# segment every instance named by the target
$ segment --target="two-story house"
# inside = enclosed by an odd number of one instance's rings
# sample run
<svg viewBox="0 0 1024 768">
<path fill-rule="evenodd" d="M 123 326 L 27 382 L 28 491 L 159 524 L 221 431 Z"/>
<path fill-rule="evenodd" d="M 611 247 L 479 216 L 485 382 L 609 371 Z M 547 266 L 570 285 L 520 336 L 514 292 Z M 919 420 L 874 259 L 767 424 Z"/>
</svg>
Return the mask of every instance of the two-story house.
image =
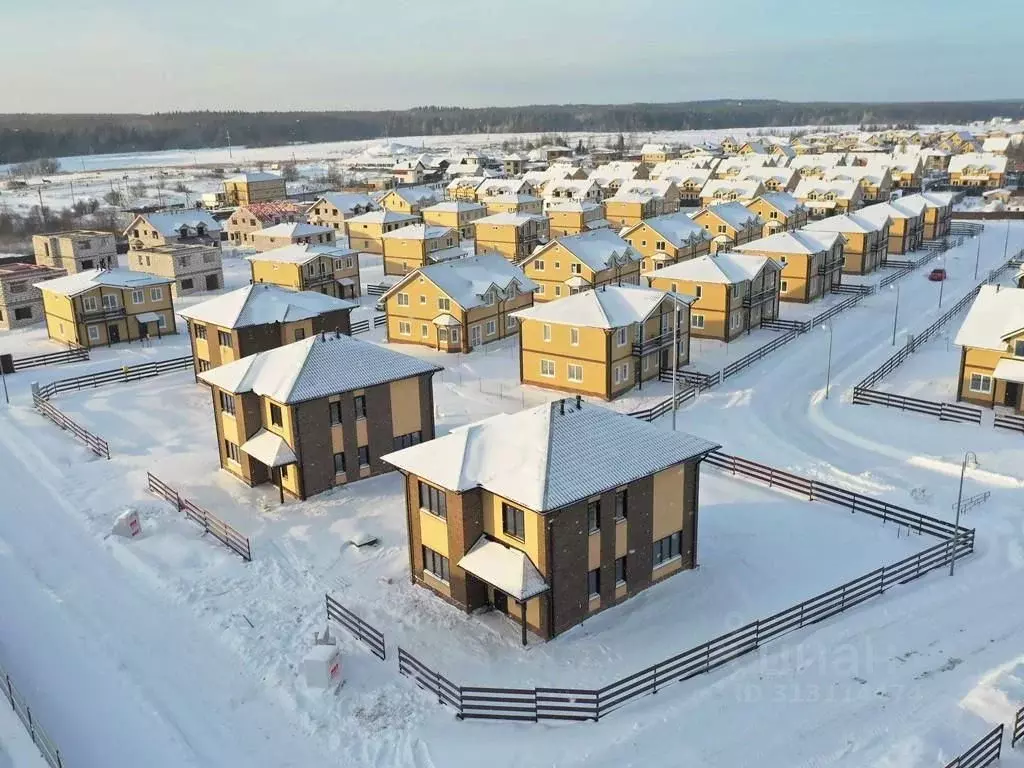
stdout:
<svg viewBox="0 0 1024 768">
<path fill-rule="evenodd" d="M 472 239 L 474 232 L 474 222 L 487 215 L 486 206 L 481 203 L 467 200 L 452 200 L 440 202 L 422 209 L 421 214 L 425 224 L 453 229 L 458 232 L 459 239 Z"/>
<path fill-rule="evenodd" d="M 0 330 L 12 330 L 40 322 L 44 319 L 43 295 L 36 284 L 48 280 L 52 280 L 65 275 L 64 270 L 36 264 L 15 263 L 0 264 Z"/>
<path fill-rule="evenodd" d="M 399 187 L 389 191 L 378 201 L 380 206 L 389 211 L 419 217 L 421 210 L 442 201 L 444 197 L 444 190 L 431 186 L 413 186 L 409 187 Z"/>
<path fill-rule="evenodd" d="M 808 210 L 798 199 L 786 192 L 768 192 L 746 203 L 746 207 L 761 218 L 765 222 L 762 231 L 764 237 L 781 231 L 794 230 L 803 227 L 808 221 Z"/>
<path fill-rule="evenodd" d="M 610 222 L 605 218 L 604 207 L 602 203 L 561 199 L 544 200 L 545 214 L 549 223 L 549 232 L 551 237 L 559 237 L 578 234 L 596 229 L 606 228 L 610 227 Z"/>
<path fill-rule="evenodd" d="M 708 231 L 682 212 L 677 212 L 647 219 L 623 231 L 621 236 L 641 257 L 640 272 L 645 275 L 682 260 L 691 259 L 709 252 L 712 238 Z"/>
<path fill-rule="evenodd" d="M 293 290 L 267 283 L 255 283 L 189 307 L 179 312 L 188 324 L 195 372 L 199 373 L 239 359 L 309 337 L 320 332 L 350 333 L 350 313 L 358 304 L 318 292 Z"/>
<path fill-rule="evenodd" d="M 128 239 L 130 248 L 137 249 L 158 246 L 181 244 L 207 245 L 219 248 L 222 236 L 222 224 L 206 211 L 197 209 L 183 209 L 179 210 L 139 214 L 124 231 L 123 235 Z"/>
<path fill-rule="evenodd" d="M 726 342 L 761 325 L 762 321 L 777 319 L 779 310 L 782 265 L 768 257 L 730 252 L 720 252 L 714 255 L 707 255 L 674 264 L 647 276 L 652 288 L 696 297 L 689 310 L 690 336 L 715 339 Z"/>
<path fill-rule="evenodd" d="M 510 214 L 541 215 L 543 211 L 543 199 L 530 194 L 518 193 L 520 194 L 511 194 L 479 196 L 479 200 L 485 207 L 488 216 L 500 214 Z"/>
<path fill-rule="evenodd" d="M 329 246 L 295 245 L 275 249 L 247 257 L 250 264 L 252 282 L 274 284 L 297 291 L 314 291 L 338 298 L 353 299 L 361 296 L 358 252 L 348 249 Z"/>
<path fill-rule="evenodd" d="M 955 154 L 949 161 L 948 170 L 950 179 L 949 184 L 954 187 L 983 188 L 991 189 L 1005 186 L 1008 163 L 1008 157 L 1001 155 L 978 153 Z"/>
<path fill-rule="evenodd" d="M 285 223 L 263 228 L 249 234 L 249 244 L 259 252 L 264 252 L 279 248 L 295 245 L 318 245 L 333 246 L 336 241 L 336 233 L 332 227 L 308 224 L 304 221 L 299 221 L 292 223 Z"/>
<path fill-rule="evenodd" d="M 432 375 L 440 369 L 434 365 L 340 333 L 322 333 L 234 361 L 198 374 L 200 381 L 210 385 L 215 428 L 221 467 L 252 487 L 269 481 L 277 486 L 283 502 L 285 495 L 302 500 L 331 488 L 392 470 L 380 457 L 395 450 L 434 438 Z"/>
<path fill-rule="evenodd" d="M 286 183 L 283 177 L 275 174 L 260 171 L 244 172 L 223 181 L 225 204 L 236 206 L 246 206 L 253 203 L 285 199 L 287 196 Z"/>
<path fill-rule="evenodd" d="M 383 255 L 383 236 L 388 233 L 401 228 L 421 221 L 421 216 L 382 209 L 357 215 L 347 219 L 349 246 L 355 251 Z"/>
<path fill-rule="evenodd" d="M 846 178 L 840 179 L 804 178 L 797 185 L 792 194 L 810 211 L 811 216 L 818 218 L 852 212 L 861 207 L 863 192 L 858 180 Z"/>
<path fill-rule="evenodd" d="M 759 215 L 739 202 L 721 203 L 701 209 L 689 215 L 695 222 L 706 230 L 711 237 L 710 251 L 714 253 L 720 250 L 730 250 L 736 246 L 744 244 L 762 237 L 765 222 Z"/>
<path fill-rule="evenodd" d="M 889 238 L 887 254 L 900 255 L 920 248 L 924 235 L 924 206 L 919 202 L 906 204 L 900 199 L 896 199 L 889 203 L 879 203 L 864 207 L 858 212 L 861 218 L 879 225 L 887 221 L 889 225 Z"/>
<path fill-rule="evenodd" d="M 923 240 L 932 240 L 941 239 L 949 235 L 951 228 L 954 202 L 959 193 L 947 192 L 924 192 L 917 195 L 906 196 L 900 200 L 905 203 L 909 198 L 920 198 L 924 206 L 923 235 Z"/>
<path fill-rule="evenodd" d="M 642 146 L 640 151 L 641 157 L 641 162 L 647 167 L 652 168 L 659 164 L 679 158 L 679 148 L 675 146 L 663 143 L 647 143 Z"/>
<path fill-rule="evenodd" d="M 118 264 L 115 234 L 103 231 L 79 229 L 38 235 L 34 235 L 32 240 L 36 263 L 71 274 L 88 270 L 114 268 Z"/>
<path fill-rule="evenodd" d="M 724 203 L 736 202 L 742 205 L 766 193 L 766 189 L 759 179 L 744 179 L 734 178 L 730 179 L 710 179 L 701 191 L 701 207 L 707 207 Z"/>
<path fill-rule="evenodd" d="M 521 623 L 521 641 L 525 646 L 529 632 L 548 640 L 676 573 L 697 566 L 699 463 L 718 445 L 687 433 L 668 431 L 578 399 L 551 403 L 509 415 L 501 415 L 464 427 L 435 440 L 387 455 L 385 460 L 403 472 L 412 581 L 469 613 L 489 607 Z"/>
<path fill-rule="evenodd" d="M 520 380 L 524 384 L 611 400 L 648 381 L 657 379 L 662 371 L 685 366 L 689 361 L 690 304 L 693 297 L 633 285 L 625 286 L 606 285 L 545 303 L 514 313 L 520 320 Z"/>
<path fill-rule="evenodd" d="M 354 217 L 377 210 L 378 206 L 368 194 L 353 192 L 329 192 L 321 195 L 308 209 L 306 213 L 306 222 L 315 225 L 333 228 L 339 237 L 349 237 L 348 221 Z"/>
<path fill-rule="evenodd" d="M 1024 414 L 1024 289 L 989 284 L 982 286 L 955 338 L 955 344 L 962 348 L 956 400 L 963 400 L 987 407 L 1004 406 L 1011 408 L 1018 414 Z"/>
<path fill-rule="evenodd" d="M 227 236 L 227 242 L 237 246 L 246 246 L 250 244 L 249 235 L 264 228 L 284 223 L 305 222 L 308 205 L 286 201 L 267 201 L 241 206 L 231 214 L 224 226 Z"/>
<path fill-rule="evenodd" d="M 528 277 L 539 285 L 533 297 L 536 302 L 546 302 L 600 286 L 630 284 L 639 286 L 641 256 L 611 229 L 599 229 L 553 240 L 526 257 L 520 264 Z"/>
<path fill-rule="evenodd" d="M 220 289 L 224 284 L 221 249 L 209 245 L 191 244 L 175 244 L 171 245 L 156 246 L 130 250 L 126 256 L 128 268 L 132 270 L 165 277 L 171 281 L 171 290 L 174 297 L 200 292 Z"/>
<path fill-rule="evenodd" d="M 530 254 L 540 245 L 546 242 L 549 236 L 548 219 L 542 215 L 505 213 L 486 216 L 476 220 L 474 224 L 474 248 L 477 255 L 490 252 L 500 253 L 509 260 L 519 262 Z"/>
<path fill-rule="evenodd" d="M 809 222 L 803 229 L 809 232 L 839 233 L 845 238 L 843 272 L 847 274 L 869 274 L 884 263 L 888 255 L 889 229 L 889 217 L 868 218 L 861 215 L 863 210 L 856 213 L 837 215 Z"/>
<path fill-rule="evenodd" d="M 518 323 L 511 313 L 533 305 L 533 292 L 538 287 L 520 268 L 499 254 L 491 253 L 427 266 L 416 270 L 392 287 L 381 299 L 387 314 L 387 338 L 389 342 L 423 345 L 440 351 L 467 353 L 484 344 L 518 334 Z"/>
<path fill-rule="evenodd" d="M 780 300 L 806 303 L 822 297 L 841 282 L 843 263 L 843 250 L 845 242 L 843 235 L 832 232 L 814 232 L 804 229 L 790 232 L 783 232 L 736 247 L 738 252 L 766 256 L 782 265 L 779 292 Z"/>
<path fill-rule="evenodd" d="M 424 224 L 412 224 L 383 234 L 384 251 L 383 258 L 385 275 L 404 275 L 429 264 L 465 257 L 465 252 L 459 245 L 460 239 L 457 231 L 449 227 Z"/>
<path fill-rule="evenodd" d="M 118 268 L 107 270 L 90 270 L 34 284 L 42 293 L 44 314 L 49 338 L 62 343 L 83 347 L 93 347 L 157 337 L 177 332 L 169 278 Z"/>
</svg>

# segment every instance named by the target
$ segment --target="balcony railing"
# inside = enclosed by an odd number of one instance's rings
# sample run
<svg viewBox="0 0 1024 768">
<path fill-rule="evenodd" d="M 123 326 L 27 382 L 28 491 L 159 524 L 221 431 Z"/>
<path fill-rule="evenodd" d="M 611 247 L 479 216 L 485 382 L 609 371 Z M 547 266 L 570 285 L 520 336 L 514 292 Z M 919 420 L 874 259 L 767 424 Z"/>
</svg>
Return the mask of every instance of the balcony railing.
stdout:
<svg viewBox="0 0 1024 768">
<path fill-rule="evenodd" d="M 754 306 L 758 306 L 773 301 L 777 294 L 775 288 L 771 288 L 763 290 L 757 294 L 749 293 L 744 296 L 742 304 L 744 308 L 748 309 Z"/>
<path fill-rule="evenodd" d="M 304 281 L 307 286 L 317 286 L 330 283 L 335 281 L 334 273 L 332 272 L 318 273 L 311 276 L 307 274 L 304 277 Z"/>
<path fill-rule="evenodd" d="M 841 258 L 840 258 L 827 261 L 818 267 L 817 273 L 820 277 L 836 271 L 841 271 L 843 262 Z"/>
<path fill-rule="evenodd" d="M 632 347 L 632 354 L 638 357 L 642 357 L 666 348 L 671 349 L 673 341 L 673 334 L 672 330 L 668 330 L 655 337 L 639 340 L 635 340 Z M 681 328 L 678 337 L 682 339 L 686 329 Z"/>
<path fill-rule="evenodd" d="M 102 320 L 108 320 L 121 319 L 126 317 L 126 310 L 122 307 L 110 308 L 104 307 L 96 310 L 82 311 L 81 316 L 81 320 L 85 322 L 92 322 Z"/>
</svg>

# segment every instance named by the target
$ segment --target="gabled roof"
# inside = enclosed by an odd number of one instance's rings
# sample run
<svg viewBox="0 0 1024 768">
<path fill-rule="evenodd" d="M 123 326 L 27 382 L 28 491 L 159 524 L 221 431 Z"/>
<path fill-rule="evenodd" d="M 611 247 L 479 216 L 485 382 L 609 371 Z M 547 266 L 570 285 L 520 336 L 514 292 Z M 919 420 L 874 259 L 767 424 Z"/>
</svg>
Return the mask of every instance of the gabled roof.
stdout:
<svg viewBox="0 0 1024 768">
<path fill-rule="evenodd" d="M 696 282 L 735 284 L 754 279 L 767 264 L 781 270 L 782 266 L 766 256 L 728 252 L 720 252 L 714 255 L 705 255 L 673 264 L 651 273 L 648 277 L 684 280 Z"/>
<path fill-rule="evenodd" d="M 425 201 L 436 202 L 443 198 L 443 193 L 438 190 L 431 187 L 423 186 L 413 186 L 411 187 L 397 187 L 391 190 L 388 194 L 394 193 L 411 205 L 423 204 Z"/>
<path fill-rule="evenodd" d="M 175 237 L 179 235 L 183 226 L 193 231 L 200 225 L 210 233 L 219 233 L 222 228 L 220 223 L 208 211 L 196 209 L 183 209 L 179 210 L 140 214 L 125 231 L 126 236 L 134 227 L 135 221 L 141 219 L 145 221 L 163 237 Z"/>
<path fill-rule="evenodd" d="M 253 254 L 245 258 L 252 262 L 267 262 L 290 263 L 303 265 L 319 256 L 328 256 L 334 258 L 338 258 L 357 254 L 358 252 L 347 248 L 323 244 L 318 245 L 308 244 L 293 244 L 267 251 Z"/>
<path fill-rule="evenodd" d="M 349 223 L 370 223 L 379 224 L 403 221 L 407 221 L 411 222 L 420 220 L 416 215 L 383 209 L 379 209 L 358 215 L 349 219 Z"/>
<path fill-rule="evenodd" d="M 1024 289 L 987 284 L 982 286 L 955 338 L 955 345 L 1003 351 L 1006 347 L 1006 338 L 1010 335 L 1024 330 Z"/>
<path fill-rule="evenodd" d="M 739 202 L 728 202 L 708 206 L 688 215 L 695 219 L 703 213 L 708 213 L 717 217 L 735 229 L 742 229 L 749 226 L 763 224 L 762 218 Z"/>
<path fill-rule="evenodd" d="M 42 290 L 69 297 L 73 297 L 100 286 L 132 289 L 169 284 L 174 282 L 173 278 L 166 278 L 147 273 L 120 268 L 106 270 L 98 269 L 89 270 L 33 284 Z"/>
<path fill-rule="evenodd" d="M 735 250 L 743 252 L 763 252 L 789 254 L 815 254 L 832 248 L 841 236 L 839 232 L 815 232 L 799 230 L 777 233 L 739 246 L 735 246 Z"/>
<path fill-rule="evenodd" d="M 608 285 L 574 294 L 512 313 L 517 318 L 609 330 L 645 321 L 667 298 L 683 305 L 688 305 L 694 301 L 693 297 L 655 289 L 635 286 L 614 286 Z"/>
<path fill-rule="evenodd" d="M 276 181 L 283 181 L 283 177 L 271 173 L 259 171 L 250 171 L 237 174 L 224 180 L 227 182 L 244 183 Z"/>
<path fill-rule="evenodd" d="M 710 233 L 685 214 L 679 212 L 649 218 L 630 228 L 623 234 L 628 235 L 645 224 L 651 229 L 677 248 L 684 247 L 693 243 L 711 239 Z"/>
<path fill-rule="evenodd" d="M 307 291 L 294 291 L 272 284 L 256 283 L 199 303 L 179 312 L 182 317 L 231 329 L 274 323 L 290 323 L 312 318 L 333 311 L 357 308 L 358 304 L 317 292 Z"/>
<path fill-rule="evenodd" d="M 858 213 L 836 215 L 813 221 L 808 222 L 802 229 L 809 231 L 847 233 L 869 233 L 881 231 L 889 221 L 887 217 L 872 219 L 863 217 Z"/>
<path fill-rule="evenodd" d="M 756 198 L 762 200 L 769 205 L 788 216 L 806 207 L 796 198 L 792 195 L 786 192 L 767 192 Z"/>
<path fill-rule="evenodd" d="M 502 212 L 477 219 L 473 223 L 477 225 L 483 224 L 492 225 L 513 225 L 517 227 L 521 226 L 532 221 L 546 221 L 545 217 L 539 214 L 515 213 Z"/>
<path fill-rule="evenodd" d="M 590 201 L 561 198 L 544 200 L 544 211 L 549 212 L 553 211 L 560 212 L 570 212 L 583 213 L 602 209 L 600 203 Z"/>
<path fill-rule="evenodd" d="M 294 404 L 441 370 L 436 366 L 416 358 L 394 352 L 373 343 L 360 341 L 342 334 L 319 334 L 308 338 L 267 351 L 258 353 L 198 374 L 200 379 L 221 389 L 237 394 L 251 392 L 285 404 Z"/>
<path fill-rule="evenodd" d="M 718 448 L 717 444 L 683 432 L 662 429 L 626 415 L 587 403 L 578 408 L 574 402 L 554 402 L 508 415 L 502 414 L 453 431 L 446 436 L 383 456 L 384 461 L 443 488 L 460 493 L 480 487 L 538 513 L 550 512 L 689 460 L 696 459 Z"/>
<path fill-rule="evenodd" d="M 640 257 L 623 238 L 609 229 L 598 229 L 569 236 L 560 237 L 555 240 L 590 269 L 598 271 L 608 268 L 617 260 L 639 261 Z M 536 253 L 527 258 L 531 260 L 539 254 Z"/>
<path fill-rule="evenodd" d="M 514 195 L 522 193 L 529 189 L 532 190 L 534 186 L 526 179 L 516 179 L 497 178 L 493 179 L 484 179 L 476 188 L 478 197 L 492 197 L 504 195 Z"/>
<path fill-rule="evenodd" d="M 864 207 L 857 211 L 857 215 L 864 219 L 881 224 L 885 218 L 892 221 L 899 219 L 909 219 L 918 217 L 921 211 L 916 211 L 909 207 L 899 205 L 899 199 L 890 203 L 878 203 Z"/>
<path fill-rule="evenodd" d="M 323 194 L 318 198 L 317 203 L 324 201 L 346 215 L 353 213 L 356 207 L 364 209 L 373 209 L 378 206 L 367 194 L 361 193 L 333 192 L 328 192 Z"/>
<path fill-rule="evenodd" d="M 450 227 L 444 226 L 418 223 L 408 225 L 383 234 L 381 238 L 388 239 L 421 240 L 434 239 L 453 234 L 455 230 Z"/>
<path fill-rule="evenodd" d="M 422 213 L 434 212 L 439 213 L 460 213 L 486 209 L 482 203 L 465 200 L 453 200 L 451 201 L 443 201 L 422 209 Z"/>
<path fill-rule="evenodd" d="M 844 199 L 851 198 L 856 195 L 859 186 L 857 180 L 847 179 L 826 179 L 804 178 L 798 184 L 792 194 L 799 198 L 806 198 L 812 193 L 826 193 L 831 192 L 835 194 L 837 198 Z"/>
<path fill-rule="evenodd" d="M 529 293 L 535 291 L 539 285 L 525 275 L 524 271 L 500 254 L 483 254 L 471 257 L 423 267 L 411 273 L 390 289 L 381 297 L 382 301 L 423 277 L 435 285 L 465 310 L 484 305 L 483 295 L 493 288 L 504 294 L 515 284 L 517 293 Z"/>
<path fill-rule="evenodd" d="M 276 238 L 280 237 L 287 238 L 305 237 L 325 234 L 334 233 L 334 229 L 330 227 L 310 224 L 305 222 L 285 222 L 269 227 L 264 228 L 252 234 L 256 235 Z"/>
<path fill-rule="evenodd" d="M 964 171 L 968 168 L 977 168 L 986 173 L 1005 173 L 1008 165 L 1008 157 L 989 153 L 964 153 L 951 156 L 948 171 L 951 173 Z"/>
</svg>

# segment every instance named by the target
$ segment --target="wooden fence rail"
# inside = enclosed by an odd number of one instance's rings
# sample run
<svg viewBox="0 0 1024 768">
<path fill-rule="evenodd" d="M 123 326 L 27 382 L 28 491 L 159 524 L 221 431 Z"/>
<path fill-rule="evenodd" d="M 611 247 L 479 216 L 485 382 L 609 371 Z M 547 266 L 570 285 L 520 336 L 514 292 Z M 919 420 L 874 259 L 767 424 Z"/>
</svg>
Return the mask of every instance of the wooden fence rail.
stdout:
<svg viewBox="0 0 1024 768">
<path fill-rule="evenodd" d="M 39 387 L 39 394 L 46 399 L 62 392 L 78 390 L 116 383 L 132 383 L 176 371 L 193 368 L 193 360 L 191 355 L 181 357 L 106 370 L 66 379 L 55 380 Z"/>
<path fill-rule="evenodd" d="M 355 335 L 369 331 L 371 327 L 371 319 L 365 319 L 351 323 L 350 328 L 350 334 Z M 377 314 L 372 319 L 372 327 L 377 328 L 387 323 L 387 314 Z"/>
<path fill-rule="evenodd" d="M 36 411 L 48 419 L 63 430 L 69 432 L 85 444 L 96 456 L 110 460 L 109 444 L 106 440 L 91 432 L 78 424 L 64 414 L 44 398 L 37 393 L 33 391 L 33 405 Z"/>
<path fill-rule="evenodd" d="M 879 405 L 936 417 L 941 421 L 981 424 L 983 412 L 979 407 L 962 404 L 927 400 L 871 389 L 857 385 L 853 392 L 853 404 Z"/>
<path fill-rule="evenodd" d="M 721 372 L 722 381 L 737 374 L 754 363 L 762 359 L 776 350 L 792 341 L 800 334 L 796 330 L 788 332 L 742 357 L 726 366 Z"/>
<path fill-rule="evenodd" d="M 1024 741 L 1024 707 L 1022 707 L 1016 712 L 1013 726 L 1013 730 L 1011 740 L 1011 748 L 1015 748 L 1019 742 Z"/>
<path fill-rule="evenodd" d="M 636 410 L 628 413 L 629 416 L 645 421 L 650 422 L 657 418 L 670 412 L 673 408 L 673 399 L 671 396 L 657 403 L 649 408 Z M 678 391 L 675 397 L 677 408 L 697 396 L 697 388 L 690 386 Z"/>
<path fill-rule="evenodd" d="M 947 764 L 945 768 L 983 768 L 997 761 L 1001 755 L 1004 727 L 1001 723 L 965 752 Z"/>
<path fill-rule="evenodd" d="M 382 660 L 386 660 L 386 646 L 383 634 L 356 614 L 346 608 L 329 594 L 325 595 L 327 617 L 341 625 L 350 632 L 367 647 L 376 656 Z"/>
<path fill-rule="evenodd" d="M 205 531 L 242 557 L 247 562 L 252 561 L 250 539 L 213 514 L 180 495 L 177 491 L 147 471 L 147 488 L 151 492 L 176 506 L 179 512 L 184 513 L 188 519 L 203 527 Z"/>
<path fill-rule="evenodd" d="M 993 426 L 996 428 L 1018 431 L 1024 434 L 1024 416 L 1020 416 L 996 412 Z"/>
<path fill-rule="evenodd" d="M 89 360 L 90 354 L 88 348 L 72 347 L 62 351 L 18 358 L 5 354 L 0 355 L 0 369 L 5 375 L 40 367 L 51 365 L 56 365 Z"/>
<path fill-rule="evenodd" d="M 38 721 L 33 714 L 26 700 L 14 686 L 9 675 L 0 664 L 0 691 L 8 701 L 13 710 L 19 718 L 42 755 L 51 768 L 65 768 L 60 752 L 55 743 Z"/>
</svg>

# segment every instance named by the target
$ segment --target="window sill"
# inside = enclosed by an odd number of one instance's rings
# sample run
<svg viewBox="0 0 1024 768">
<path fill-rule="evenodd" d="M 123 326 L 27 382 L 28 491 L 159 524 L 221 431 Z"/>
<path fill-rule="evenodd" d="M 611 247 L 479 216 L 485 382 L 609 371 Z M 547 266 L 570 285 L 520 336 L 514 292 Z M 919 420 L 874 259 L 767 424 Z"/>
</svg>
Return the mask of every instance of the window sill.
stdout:
<svg viewBox="0 0 1024 768">
<path fill-rule="evenodd" d="M 620 517 L 616 517 L 615 520 L 616 525 L 626 523 L 628 518 L 624 516 Z"/>
<path fill-rule="evenodd" d="M 599 534 L 601 530 L 599 526 L 598 528 L 593 528 L 588 531 L 588 535 L 591 536 Z"/>
<path fill-rule="evenodd" d="M 520 537 L 512 533 L 507 531 L 503 531 L 503 535 L 517 542 L 525 544 L 525 537 Z"/>
<path fill-rule="evenodd" d="M 441 577 L 436 575 L 431 572 L 424 569 L 423 574 L 424 577 L 429 577 L 431 580 L 450 588 L 450 584 L 449 580 L 444 579 Z"/>
<path fill-rule="evenodd" d="M 676 555 L 661 562 L 653 566 L 653 570 L 655 571 L 666 566 L 682 560 L 681 555 Z"/>
<path fill-rule="evenodd" d="M 445 522 L 446 524 L 447 520 L 446 515 L 444 516 L 440 515 L 433 511 L 427 508 L 419 507 L 420 512 L 422 512 L 433 517 Z"/>
</svg>

